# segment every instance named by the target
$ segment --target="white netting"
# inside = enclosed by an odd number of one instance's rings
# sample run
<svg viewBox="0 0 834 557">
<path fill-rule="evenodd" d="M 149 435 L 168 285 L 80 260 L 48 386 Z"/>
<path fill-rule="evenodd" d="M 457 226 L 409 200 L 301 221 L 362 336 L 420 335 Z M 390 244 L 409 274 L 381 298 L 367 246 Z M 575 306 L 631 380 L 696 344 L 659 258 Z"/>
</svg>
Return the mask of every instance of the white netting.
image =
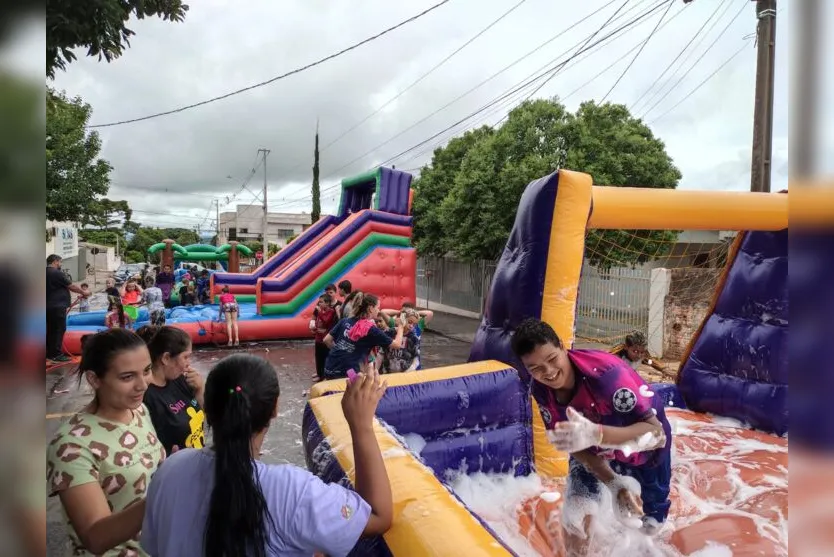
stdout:
<svg viewBox="0 0 834 557">
<path fill-rule="evenodd" d="M 585 262 L 579 288 L 576 322 L 576 341 L 600 344 L 612 347 L 622 342 L 627 334 L 637 330 L 646 337 L 651 357 L 673 362 L 679 359 L 707 313 L 720 277 L 724 269 L 736 232 L 704 231 L 591 230 L 586 239 Z"/>
</svg>

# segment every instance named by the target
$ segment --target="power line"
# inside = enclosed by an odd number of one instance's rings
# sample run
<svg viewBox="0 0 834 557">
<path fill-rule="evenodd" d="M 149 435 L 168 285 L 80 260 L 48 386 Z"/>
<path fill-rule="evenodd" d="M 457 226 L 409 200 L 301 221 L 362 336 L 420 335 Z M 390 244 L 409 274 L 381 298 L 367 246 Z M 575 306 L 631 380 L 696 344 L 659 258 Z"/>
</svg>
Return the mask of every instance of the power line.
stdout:
<svg viewBox="0 0 834 557">
<path fill-rule="evenodd" d="M 644 118 L 666 98 L 701 61 L 717 43 L 741 14 L 746 7 L 747 2 L 745 0 L 740 9 L 708 47 L 692 65 L 681 76 L 669 90 L 664 94 L 648 109 L 643 113 L 642 118 Z"/>
<path fill-rule="evenodd" d="M 645 103 L 646 104 L 652 103 L 665 89 L 668 84 L 673 82 L 677 76 L 679 71 L 685 66 L 704 41 L 711 33 L 714 28 L 724 17 L 727 12 L 732 6 L 732 2 L 728 2 L 718 17 L 714 19 L 707 29 L 705 33 L 701 34 L 697 41 L 677 66 L 668 79 L 668 83 L 665 83 L 649 96 Z"/>
<path fill-rule="evenodd" d="M 629 70 L 640 55 L 647 44 L 657 31 L 663 21 L 670 10 L 675 0 L 670 0 L 667 8 L 661 16 L 657 24 L 643 43 L 629 64 L 623 71 L 608 91 L 598 103 L 602 104 L 614 90 L 621 80 Z"/>
<path fill-rule="evenodd" d="M 522 90 L 520 95 L 515 95 L 501 102 L 483 116 L 474 122 L 463 126 L 468 129 L 472 129 L 480 123 L 485 121 L 493 114 L 500 111 L 504 108 L 513 104 L 524 94 Z M 444 142 L 455 136 L 460 131 L 454 131 L 446 137 L 441 139 L 433 145 L 426 148 L 404 160 L 398 159 L 399 162 L 404 164 L 415 159 L 429 151 L 433 150 Z M 588 52 L 581 55 L 570 61 L 566 64 L 557 68 L 559 71 L 552 74 L 551 77 L 557 75 L 563 71 L 574 66 L 592 55 L 592 53 Z M 640 46 L 642 41 L 633 47 L 617 60 L 580 87 L 583 87 L 604 73 Z M 682 9 L 662 24 L 661 28 L 665 26 L 681 14 Z M 603 46 L 617 39 L 616 32 L 609 35 L 610 39 L 605 39 Z M 491 125 L 493 126 L 498 125 L 508 117 L 509 113 L 507 113 L 499 120 Z M 594 48 L 588 50 L 595 50 L 600 43 L 595 43 Z M 580 88 L 576 88 L 571 94 L 575 93 Z M 533 95 L 528 95 L 527 100 Z M 626 11 L 631 11 L 633 7 Z M 648 14 L 643 14 L 642 18 Z M 534 79 L 529 83 L 534 83 Z M 564 100 L 564 98 L 560 97 L 560 100 Z"/>
<path fill-rule="evenodd" d="M 667 65 L 661 73 L 633 104 L 630 110 L 633 113 L 649 92 L 655 87 L 682 55 L 686 52 L 689 47 L 701 33 L 709 22 L 716 16 L 721 7 L 729 2 L 729 0 L 722 0 L 722 2 L 716 6 L 712 13 L 673 60 Z"/>
<path fill-rule="evenodd" d="M 374 35 L 318 60 L 262 82 L 239 89 L 216 97 L 174 109 L 141 117 L 103 124 L 91 125 L 90 128 L 98 128 L 109 127 L 138 122 L 169 115 L 212 103 L 221 100 L 258 88 L 262 87 L 317 66 L 358 48 L 400 28 L 416 20 L 450 2 L 452 0 L 441 0 L 440 2 L 405 20 Z"/>
<path fill-rule="evenodd" d="M 498 103 L 504 101 L 553 72 L 558 72 L 579 55 L 592 49 L 628 28 L 636 24 L 664 6 L 669 0 L 664 0 L 592 44 L 578 51 L 565 61 L 533 77 L 528 78 L 472 113 L 423 141 L 376 166 L 382 166 L 421 146 L 465 121 L 483 112 Z M 612 0 L 606 4 L 558 33 L 543 43 L 448 103 L 372 149 L 330 173 L 328 177 L 333 176 L 402 135 L 459 100 L 521 61 L 539 50 L 560 36 L 565 32 L 588 19 L 616 2 Z M 535 73 L 557 61 L 575 47 L 583 42 L 579 41 L 546 64 Z M 309 199 L 310 195 L 288 200 L 283 205 L 291 204 Z M 341 186 L 338 182 L 322 190 L 322 194 Z"/>
<path fill-rule="evenodd" d="M 641 40 L 630 49 L 624 53 L 610 64 L 585 82 L 564 96 L 560 96 L 560 100 L 563 102 L 591 83 L 610 70 L 629 55 L 640 47 L 643 41 Z M 684 12 L 684 10 L 680 10 L 670 18 L 668 20 L 664 21 L 660 28 L 661 29 L 673 21 Z"/>
<path fill-rule="evenodd" d="M 649 124 L 653 124 L 671 112 L 695 93 L 705 84 L 709 81 L 733 60 L 748 46 L 745 44 L 724 62 L 714 71 L 701 82 L 685 96 L 670 108 L 659 116 L 653 119 Z"/>
<path fill-rule="evenodd" d="M 519 62 L 543 46 L 546 42 L 513 63 L 458 97 L 407 128 L 360 156 L 349 162 L 330 174 L 330 176 L 334 175 L 386 145 L 395 139 L 403 135 L 415 127 L 459 100 L 507 69 L 511 66 Z M 423 145 L 440 134 L 468 119 L 479 114 L 490 107 L 522 89 L 527 87 L 532 83 L 542 78 L 552 72 L 558 71 L 563 68 L 567 61 L 550 69 L 538 76 L 529 80 L 518 87 L 492 101 L 438 133 L 400 154 L 377 166 L 382 166 L 388 162 L 395 159 L 416 147 Z M 652 10 L 626 24 L 592 45 L 595 46 L 604 40 L 633 24 L 640 19 L 647 16 Z M 582 19 L 579 23 L 588 19 L 606 7 L 614 3 L 617 0 L 612 0 L 611 2 Z M 565 55 L 571 49 L 568 49 L 555 58 L 551 63 Z M 562 35 L 563 31 L 553 37 L 556 38 Z M 573 24 L 568 29 L 577 25 Z M 569 48 L 573 48 L 578 45 L 574 45 Z M 588 47 L 584 50 L 587 50 L 592 47 Z M 578 51 L 574 56 L 579 55 Z M 662 6 L 662 3 L 657 6 Z"/>
<path fill-rule="evenodd" d="M 625 1 L 594 34 L 592 34 L 579 50 L 581 51 L 593 38 L 609 24 L 630 1 L 631 0 L 625 0 Z M 553 73 L 545 80 L 525 98 L 525 101 L 530 99 L 535 94 L 551 81 L 557 74 Z"/>
<path fill-rule="evenodd" d="M 528 0 L 521 0 L 468 40 L 454 51 L 409 85 L 387 101 L 381 106 L 352 127 L 344 132 L 336 138 L 323 147 L 320 152 L 322 152 L 340 140 L 348 134 L 359 127 L 367 121 L 419 83 L 429 75 L 438 69 L 497 24 L 508 16 Z"/>
<path fill-rule="evenodd" d="M 664 4 L 662 3 L 631 21 L 625 24 L 594 43 L 575 53 L 567 60 L 538 76 L 529 80 L 523 85 L 515 89 L 512 94 L 528 86 L 532 83 L 542 78 L 552 72 L 557 72 L 563 69 L 567 63 L 586 51 L 591 49 L 596 46 L 651 14 Z M 425 144 L 443 133 L 485 110 L 497 101 L 493 101 L 484 106 L 462 119 L 427 139 L 394 156 L 379 164 L 378 166 L 383 166 L 397 159 L 408 152 Z M 507 96 L 503 95 L 499 100 Z M 670 2 L 673 0 L 664 0 Z"/>
</svg>

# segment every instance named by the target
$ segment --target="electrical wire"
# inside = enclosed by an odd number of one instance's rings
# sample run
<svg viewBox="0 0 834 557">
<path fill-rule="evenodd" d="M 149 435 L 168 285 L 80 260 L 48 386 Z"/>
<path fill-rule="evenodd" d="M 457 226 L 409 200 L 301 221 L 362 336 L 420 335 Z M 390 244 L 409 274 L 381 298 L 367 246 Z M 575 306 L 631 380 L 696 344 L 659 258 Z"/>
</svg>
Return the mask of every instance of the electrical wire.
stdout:
<svg viewBox="0 0 834 557">
<path fill-rule="evenodd" d="M 645 119 L 648 114 L 664 100 L 703 59 L 711 50 L 729 29 L 735 21 L 741 14 L 747 6 L 746 0 L 742 5 L 740 9 L 719 34 L 701 55 L 675 83 L 667 92 L 663 95 L 648 109 L 644 112 L 641 118 Z"/>
<path fill-rule="evenodd" d="M 709 75 L 685 96 L 670 108 L 659 116 L 653 119 L 649 124 L 653 124 L 674 110 L 695 93 L 738 56 L 749 45 L 745 44 L 725 61 L 714 71 Z"/>
<path fill-rule="evenodd" d="M 691 58 L 693 54 L 697 51 L 706 38 L 710 35 L 715 26 L 723 19 L 725 15 L 732 6 L 732 2 L 728 2 L 717 18 L 715 18 L 704 33 L 700 35 L 697 41 L 681 61 L 664 84 L 648 97 L 645 104 L 650 104 L 663 92 L 669 83 L 673 83 L 680 70 L 684 68 Z"/>
<path fill-rule="evenodd" d="M 593 38 L 609 24 L 630 1 L 631 0 L 625 0 L 625 1 L 594 34 L 592 34 L 579 50 L 581 51 Z M 524 99 L 528 100 L 550 82 L 557 74 L 553 73 L 545 80 Z"/>
<path fill-rule="evenodd" d="M 629 55 L 640 47 L 642 43 L 642 39 L 630 49 L 624 53 L 610 64 L 585 82 L 564 96 L 560 96 L 560 101 L 564 102 L 586 86 L 593 82 L 615 66 Z M 673 21 L 684 12 L 684 10 L 680 10 L 662 24 L 660 30 Z"/>
<path fill-rule="evenodd" d="M 228 93 L 195 103 L 170 110 L 141 117 L 102 124 L 92 125 L 88 128 L 100 128 L 116 126 L 148 120 L 181 112 L 194 108 L 202 106 L 262 87 L 315 67 L 349 52 L 386 35 L 424 16 L 450 2 L 452 0 L 442 0 L 419 13 L 404 20 L 397 24 L 369 37 L 351 45 L 337 52 L 305 65 L 294 69 L 272 78 Z"/>
<path fill-rule="evenodd" d="M 669 0 L 664 0 L 592 44 L 576 52 L 567 60 L 533 77 L 528 76 L 526 80 L 450 126 L 382 163 L 375 166 L 382 166 L 421 146 L 465 121 L 483 112 L 497 103 L 503 101 L 539 80 L 563 69 L 568 63 L 581 54 L 594 48 L 612 37 L 633 26 L 664 6 Z M 521 57 L 475 86 L 412 125 L 362 155 L 343 165 L 328 175 L 330 178 L 389 143 L 472 92 L 508 69 L 539 50 L 560 36 L 565 32 L 588 19 L 616 2 L 612 0 L 606 4 L 558 33 Z M 575 47 L 583 42 L 580 41 L 543 66 L 549 66 L 557 61 Z M 308 195 L 300 198 L 287 200 L 284 205 L 305 201 L 312 196 Z M 341 186 L 339 181 L 321 191 L 321 194 Z"/>
<path fill-rule="evenodd" d="M 428 71 L 423 74 L 409 85 L 387 101 L 377 109 L 324 146 L 319 152 L 323 152 L 328 148 L 359 127 L 392 103 L 431 74 L 438 69 L 497 24 L 508 16 L 528 0 L 521 0 L 494 20 L 450 54 L 445 57 Z"/>
<path fill-rule="evenodd" d="M 722 0 L 722 2 L 716 6 L 712 13 L 691 38 L 672 61 L 667 65 L 661 73 L 630 107 L 630 112 L 634 113 L 641 102 L 646 96 L 660 81 L 672 67 L 688 49 L 709 23 L 718 13 L 719 9 L 731 0 Z"/>
<path fill-rule="evenodd" d="M 404 160 L 399 160 L 402 164 L 407 163 L 436 148 L 462 131 L 472 129 L 482 122 L 486 121 L 491 116 L 502 109 L 515 103 L 521 96 L 516 96 L 516 98 L 509 98 L 490 110 L 485 115 L 474 122 L 467 124 L 458 130 L 454 130 L 444 138 L 439 141 Z M 642 41 L 624 54 L 617 60 L 584 84 L 572 92 L 568 97 L 600 76 L 639 47 Z M 592 55 L 593 51 L 578 57 L 565 66 L 561 71 L 569 69 Z M 680 10 L 670 18 L 664 21 L 661 27 L 662 28 L 679 16 L 684 10 Z M 508 117 L 509 113 L 505 113 L 503 117 L 489 126 L 493 127 L 500 124 Z M 602 44 L 603 47 L 620 37 L 613 37 Z M 567 97 L 560 97 L 560 101 L 564 101 Z"/>
<path fill-rule="evenodd" d="M 563 70 L 566 64 L 584 52 L 593 48 L 606 40 L 612 36 L 630 27 L 640 20 L 648 16 L 659 8 L 663 6 L 663 2 L 659 5 L 620 27 L 596 42 L 573 54 L 570 58 L 544 73 L 530 80 L 520 87 L 525 87 L 549 74 L 551 72 L 557 72 Z M 406 154 L 412 150 L 423 145 L 448 130 L 475 115 L 480 113 L 493 104 L 492 101 L 469 115 L 427 139 L 392 157 L 376 166 L 384 166 Z M 517 92 L 520 88 L 516 88 L 513 92 Z M 674 0 L 664 0 L 670 2 Z"/>
<path fill-rule="evenodd" d="M 623 71 L 608 91 L 599 102 L 600 105 L 606 100 L 629 70 L 640 55 L 647 44 L 655 34 L 676 0 L 670 0 L 667 9 L 662 15 L 655 27 L 643 43 L 640 48 L 626 68 Z"/>
</svg>

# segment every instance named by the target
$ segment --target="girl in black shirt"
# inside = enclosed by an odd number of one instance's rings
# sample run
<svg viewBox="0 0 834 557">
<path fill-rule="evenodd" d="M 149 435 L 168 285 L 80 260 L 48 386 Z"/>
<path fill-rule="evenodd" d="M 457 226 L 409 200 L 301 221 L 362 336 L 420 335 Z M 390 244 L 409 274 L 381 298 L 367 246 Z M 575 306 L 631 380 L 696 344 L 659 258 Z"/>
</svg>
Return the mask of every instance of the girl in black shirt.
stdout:
<svg viewBox="0 0 834 557">
<path fill-rule="evenodd" d="M 157 327 L 146 326 L 136 331 L 146 342 L 152 361 L 152 376 L 144 396 L 144 402 L 149 411 L 158 438 L 169 454 L 176 448 L 202 448 L 204 444 L 203 424 L 204 420 L 203 403 L 204 382 L 200 374 L 191 368 L 189 360 L 192 352 L 192 344 L 189 335 L 180 329 L 168 326 Z"/>
</svg>

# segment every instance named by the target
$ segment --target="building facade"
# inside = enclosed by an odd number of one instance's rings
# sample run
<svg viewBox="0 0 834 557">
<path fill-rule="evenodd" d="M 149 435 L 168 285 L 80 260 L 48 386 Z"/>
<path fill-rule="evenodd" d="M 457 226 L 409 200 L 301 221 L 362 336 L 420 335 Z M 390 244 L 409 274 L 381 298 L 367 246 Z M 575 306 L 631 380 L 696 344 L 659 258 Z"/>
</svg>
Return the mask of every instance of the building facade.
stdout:
<svg viewBox="0 0 834 557">
<path fill-rule="evenodd" d="M 221 212 L 219 216 L 219 229 L 218 233 L 220 244 L 235 240 L 240 242 L 261 241 L 263 237 L 263 207 L 248 204 L 247 206 L 238 206 L 234 212 Z M 267 222 L 267 236 L 270 244 L 276 244 L 281 248 L 285 247 L 289 238 L 296 236 L 311 226 L 311 215 L 306 213 L 277 213 L 269 212 Z"/>
</svg>

